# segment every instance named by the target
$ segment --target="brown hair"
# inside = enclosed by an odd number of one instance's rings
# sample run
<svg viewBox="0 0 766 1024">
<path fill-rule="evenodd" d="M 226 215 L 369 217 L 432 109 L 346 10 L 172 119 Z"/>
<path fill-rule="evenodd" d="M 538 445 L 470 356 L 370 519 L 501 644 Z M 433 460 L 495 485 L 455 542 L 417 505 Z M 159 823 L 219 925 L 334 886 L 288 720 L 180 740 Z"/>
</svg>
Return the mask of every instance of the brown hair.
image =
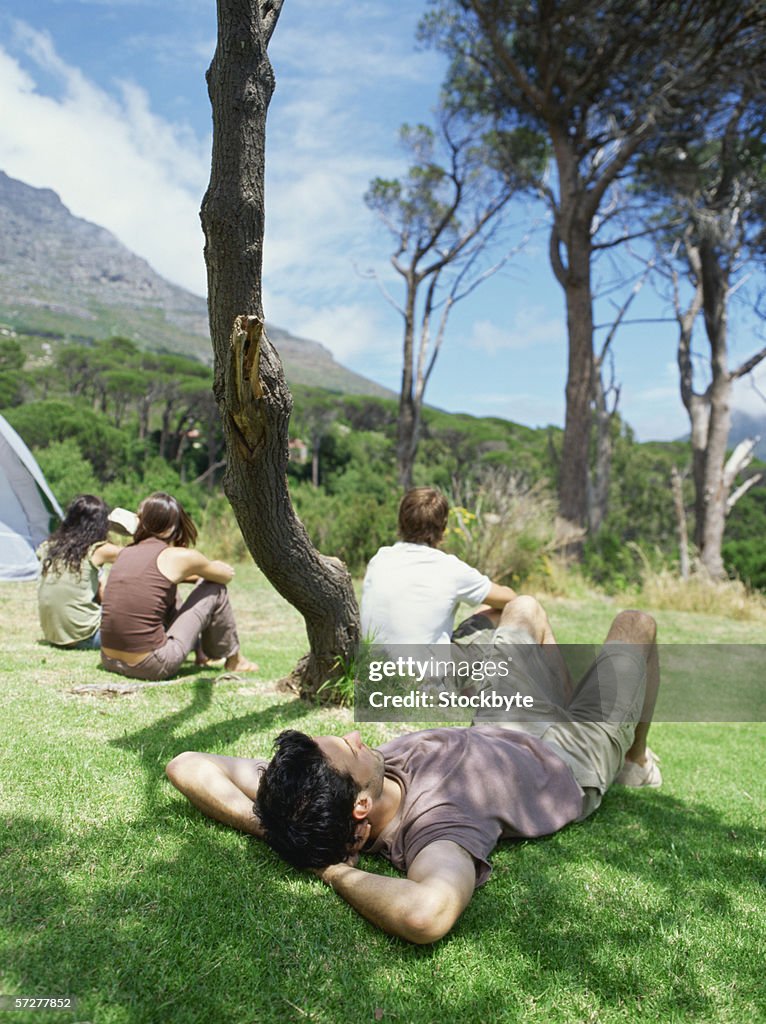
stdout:
<svg viewBox="0 0 766 1024">
<path fill-rule="evenodd" d="M 165 492 L 155 492 L 142 501 L 138 511 L 139 522 L 134 537 L 134 543 L 138 544 L 143 540 L 150 537 L 159 537 L 171 544 L 182 547 L 192 546 L 197 540 L 197 529 L 179 501 Z"/>
<path fill-rule="evenodd" d="M 447 500 L 441 492 L 433 488 L 421 487 L 408 491 L 404 496 L 399 507 L 398 525 L 400 538 L 407 542 L 424 544 L 435 547 L 439 544 L 446 528 L 449 508 Z"/>
<path fill-rule="evenodd" d="M 75 498 L 68 507 L 64 520 L 48 540 L 42 565 L 42 574 L 46 575 L 51 569 L 59 573 L 63 567 L 79 575 L 86 555 L 92 544 L 107 540 L 109 506 L 100 498 L 86 493 Z"/>
</svg>

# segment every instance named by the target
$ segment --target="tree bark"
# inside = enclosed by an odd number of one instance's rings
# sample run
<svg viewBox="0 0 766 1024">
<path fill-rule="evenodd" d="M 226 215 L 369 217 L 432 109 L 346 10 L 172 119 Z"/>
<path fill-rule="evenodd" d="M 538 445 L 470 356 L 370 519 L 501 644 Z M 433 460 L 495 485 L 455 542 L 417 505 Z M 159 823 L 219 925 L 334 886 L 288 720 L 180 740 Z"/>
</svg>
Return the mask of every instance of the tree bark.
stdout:
<svg viewBox="0 0 766 1024">
<path fill-rule="evenodd" d="M 600 530 L 608 511 L 612 461 L 614 452 L 613 425 L 617 406 L 610 410 L 607 398 L 607 390 L 604 386 L 601 364 L 598 360 L 594 366 L 592 423 L 595 428 L 594 445 L 594 466 L 588 477 L 588 524 L 591 535 L 595 536 Z"/>
<path fill-rule="evenodd" d="M 323 683 L 342 672 L 353 656 L 360 635 L 359 616 L 350 576 L 339 560 L 322 556 L 315 550 L 292 507 L 287 486 L 288 426 L 292 403 L 279 356 L 264 333 L 261 284 L 264 219 L 264 162 L 266 113 L 275 83 L 266 48 L 283 3 L 277 0 L 218 0 L 218 44 L 207 78 L 213 113 L 213 153 L 210 183 L 202 204 L 201 218 L 206 240 L 209 313 L 215 360 L 214 390 L 221 414 L 226 447 L 225 490 L 253 558 L 275 588 L 304 615 L 310 649 L 286 682 L 304 695 L 316 696 Z"/>
<path fill-rule="evenodd" d="M 674 505 L 678 528 L 679 538 L 679 553 L 680 573 L 682 580 L 688 581 L 690 574 L 690 565 L 688 545 L 688 535 L 683 494 L 682 480 L 677 468 L 674 465 L 671 469 L 671 483 Z"/>
<path fill-rule="evenodd" d="M 699 248 L 702 282 L 704 321 L 710 347 L 711 381 L 708 390 L 709 414 L 702 500 L 704 508 L 703 524 L 700 532 L 700 555 L 702 563 L 713 578 L 723 578 L 725 574 L 721 550 L 725 526 L 728 490 L 724 485 L 724 468 L 731 422 L 730 400 L 732 383 L 728 367 L 727 310 L 728 276 L 716 254 L 715 246 L 707 239 L 703 239 Z"/>
<path fill-rule="evenodd" d="M 554 272 L 565 290 L 568 339 L 568 352 L 565 423 L 559 474 L 559 512 L 562 517 L 581 527 L 587 526 L 588 508 L 587 489 L 591 420 L 591 401 L 593 366 L 593 311 L 592 307 L 590 218 L 584 218 L 574 205 L 574 185 L 568 197 L 563 195 L 558 220 L 563 230 L 556 228 L 556 249 L 563 243 L 566 250 L 566 266 L 562 264 L 560 250 L 555 253 Z M 559 169 L 565 168 L 572 162 L 568 153 L 565 159 L 559 154 Z"/>
<path fill-rule="evenodd" d="M 414 368 L 415 301 L 418 284 L 414 273 L 411 269 L 405 276 L 406 286 L 406 297 L 404 311 L 403 357 L 397 430 L 397 464 L 399 484 L 405 492 L 412 488 L 414 459 L 417 448 L 418 417 L 414 397 Z"/>
</svg>

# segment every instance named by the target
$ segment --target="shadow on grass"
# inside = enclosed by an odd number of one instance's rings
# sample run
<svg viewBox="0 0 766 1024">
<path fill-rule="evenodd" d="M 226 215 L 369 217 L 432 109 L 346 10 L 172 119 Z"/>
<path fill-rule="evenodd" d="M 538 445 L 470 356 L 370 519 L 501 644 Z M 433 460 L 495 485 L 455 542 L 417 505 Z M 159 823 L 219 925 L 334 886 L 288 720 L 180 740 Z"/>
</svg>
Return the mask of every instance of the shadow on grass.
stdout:
<svg viewBox="0 0 766 1024">
<path fill-rule="evenodd" d="M 211 707 L 215 682 L 208 678 L 199 678 L 194 682 L 192 697 L 186 706 L 160 718 L 148 725 L 109 743 L 138 755 L 145 772 L 145 794 L 148 811 L 157 805 L 157 789 L 165 778 L 164 769 L 169 760 L 184 750 L 211 751 L 231 743 L 244 734 L 265 732 L 277 724 L 281 727 L 310 713 L 312 709 L 304 702 L 294 699 L 264 708 L 238 717 L 192 729 L 183 728 Z"/>
<path fill-rule="evenodd" d="M 755 1003 L 766 1013 L 761 947 L 754 918 L 743 915 L 743 905 L 761 906 L 766 880 L 763 867 L 764 833 L 753 827 L 728 824 L 721 813 L 701 803 L 688 804 L 661 793 L 637 793 L 617 788 L 594 818 L 547 839 L 500 845 L 494 859 L 498 886 L 477 895 L 460 925 L 456 939 L 480 920 L 483 944 L 521 959 L 533 990 L 544 993 L 553 977 L 567 990 L 584 990 L 590 1007 L 625 1009 L 627 1021 L 646 1014 L 649 1020 L 749 1020 Z M 510 895 L 506 908 L 496 907 L 487 919 L 485 901 L 498 899 L 501 887 Z M 490 1014 L 494 993 L 489 993 L 482 1008 Z M 738 1000 L 744 1000 L 740 1014 L 734 1009 Z"/>
<path fill-rule="evenodd" d="M 285 868 L 263 845 L 168 804 L 127 828 L 123 821 L 85 828 L 73 836 L 41 820 L 19 817 L 7 820 L 3 848 L 3 964 L 31 991 L 79 996 L 79 1020 L 179 1023 L 311 1020 L 327 1022 L 370 1020 L 379 1007 L 387 1020 L 415 1022 L 544 1020 L 546 999 L 554 1003 L 551 1020 L 609 1019 L 704 1020 L 754 1019 L 748 1011 L 763 986 L 758 930 L 746 928 L 734 894 L 763 887 L 762 832 L 738 825 L 735 832 L 721 814 L 702 804 L 687 806 L 663 794 L 620 795 L 592 821 L 545 840 L 501 847 L 496 856 L 496 878 L 477 894 L 453 933 L 435 947 L 415 948 L 376 931 L 318 882 Z M 145 730 L 130 739 L 133 744 L 159 742 L 159 731 Z M 362 865 L 375 871 L 382 863 L 369 857 Z M 537 1006 L 537 1016 L 517 1012 Z"/>
</svg>

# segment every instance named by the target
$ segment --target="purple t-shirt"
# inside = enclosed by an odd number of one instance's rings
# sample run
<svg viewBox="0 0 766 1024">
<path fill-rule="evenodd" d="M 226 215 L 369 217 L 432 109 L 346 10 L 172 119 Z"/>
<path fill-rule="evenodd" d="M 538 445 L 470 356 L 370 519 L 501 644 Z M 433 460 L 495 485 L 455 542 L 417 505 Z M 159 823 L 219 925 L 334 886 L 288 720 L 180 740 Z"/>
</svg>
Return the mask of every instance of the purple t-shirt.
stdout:
<svg viewBox="0 0 766 1024">
<path fill-rule="evenodd" d="M 497 725 L 426 730 L 401 736 L 378 747 L 385 757 L 386 775 L 398 781 L 402 788 L 402 800 L 396 815 L 366 852 L 380 853 L 405 872 L 419 852 L 428 845 L 439 840 L 451 840 L 468 851 L 477 863 L 477 887 L 487 881 L 491 873 L 488 857 L 500 838 L 533 838 L 555 832 L 581 815 L 583 794 L 569 767 L 544 741 Z"/>
</svg>

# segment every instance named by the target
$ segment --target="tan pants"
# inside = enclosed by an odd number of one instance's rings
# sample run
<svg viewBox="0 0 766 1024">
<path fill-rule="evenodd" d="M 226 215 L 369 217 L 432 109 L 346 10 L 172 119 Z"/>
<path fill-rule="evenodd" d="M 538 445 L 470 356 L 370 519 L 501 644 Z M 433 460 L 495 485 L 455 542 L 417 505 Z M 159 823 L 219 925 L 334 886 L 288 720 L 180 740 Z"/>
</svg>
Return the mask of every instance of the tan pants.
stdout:
<svg viewBox="0 0 766 1024">
<path fill-rule="evenodd" d="M 643 705 L 646 685 L 646 660 L 639 645 L 616 642 L 606 643 L 579 683 L 569 703 L 564 705 L 562 683 L 558 677 L 554 662 L 547 658 L 545 650 L 523 631 L 500 627 L 493 635 L 494 650 L 512 658 L 514 673 L 501 687 L 496 682 L 493 688 L 502 692 L 504 687 L 534 695 L 534 711 L 512 722 L 497 720 L 500 716 L 492 711 L 478 712 L 473 724 L 494 724 L 532 735 L 548 743 L 570 767 L 584 794 L 582 819 L 595 810 L 624 763 L 625 755 L 632 743 Z"/>
</svg>

